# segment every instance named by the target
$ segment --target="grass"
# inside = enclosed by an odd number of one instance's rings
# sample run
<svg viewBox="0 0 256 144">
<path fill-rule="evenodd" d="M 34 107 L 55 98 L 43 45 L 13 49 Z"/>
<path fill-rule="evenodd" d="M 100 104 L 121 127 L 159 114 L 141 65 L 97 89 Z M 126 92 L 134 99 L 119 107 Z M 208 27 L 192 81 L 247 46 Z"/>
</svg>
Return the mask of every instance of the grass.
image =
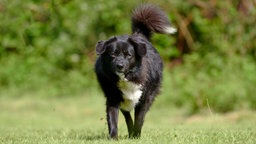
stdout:
<svg viewBox="0 0 256 144">
<path fill-rule="evenodd" d="M 165 143 L 182 144 L 186 143 L 197 144 L 214 144 L 218 143 L 239 144 L 252 144 L 256 143 L 256 112 L 243 110 L 236 112 L 225 114 L 218 114 L 207 112 L 201 114 L 190 116 L 185 116 L 181 110 L 164 106 L 158 101 L 154 104 L 147 116 L 143 129 L 141 139 L 128 139 L 126 127 L 123 117 L 120 114 L 119 123 L 119 141 L 109 140 L 107 134 L 107 128 L 105 116 L 104 98 L 98 94 L 92 94 L 92 96 L 70 97 L 56 98 L 58 97 L 48 98 L 44 98 L 29 96 L 25 96 L 20 98 L 0 97 L 0 143 L 6 144 L 10 143 L 25 144 L 35 143 L 46 144 L 60 144 L 101 143 L 141 143 L 146 144 Z"/>
</svg>

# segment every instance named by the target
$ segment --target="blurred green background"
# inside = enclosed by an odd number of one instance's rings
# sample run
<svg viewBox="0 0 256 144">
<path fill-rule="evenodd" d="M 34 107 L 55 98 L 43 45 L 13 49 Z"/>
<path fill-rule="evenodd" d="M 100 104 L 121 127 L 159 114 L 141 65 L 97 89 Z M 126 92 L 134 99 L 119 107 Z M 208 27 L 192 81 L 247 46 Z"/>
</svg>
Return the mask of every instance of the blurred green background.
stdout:
<svg viewBox="0 0 256 144">
<path fill-rule="evenodd" d="M 98 40 L 105 39 L 113 35 L 129 34 L 131 30 L 130 16 L 132 9 L 144 1 L 125 0 L 18 0 L 0 0 L 0 97 L 21 97 L 28 96 L 49 98 L 54 97 L 77 97 L 81 96 L 88 97 L 104 97 L 98 85 L 94 72 L 94 64 L 96 57 L 94 46 Z M 148 0 L 146 1 L 160 6 L 167 14 L 178 31 L 175 35 L 171 36 L 157 34 L 153 36 L 152 42 L 158 50 L 165 63 L 164 80 L 161 94 L 157 100 L 162 107 L 173 107 L 184 110 L 187 114 L 193 114 L 207 109 L 216 112 L 226 112 L 243 109 L 256 110 L 256 2 L 252 0 L 228 0 L 224 1 L 212 0 L 207 1 L 201 0 L 190 0 L 186 1 L 174 0 L 164 0 L 158 1 Z"/>
</svg>

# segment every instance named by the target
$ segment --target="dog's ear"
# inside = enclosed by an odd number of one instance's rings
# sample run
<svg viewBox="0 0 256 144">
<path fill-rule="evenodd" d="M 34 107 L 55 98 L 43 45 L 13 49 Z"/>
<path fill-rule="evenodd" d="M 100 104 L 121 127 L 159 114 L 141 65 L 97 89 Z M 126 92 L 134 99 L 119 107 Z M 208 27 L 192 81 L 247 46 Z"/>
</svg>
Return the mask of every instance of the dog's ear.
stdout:
<svg viewBox="0 0 256 144">
<path fill-rule="evenodd" d="M 104 53 L 106 48 L 104 46 L 105 41 L 101 40 L 102 41 L 98 41 L 96 45 L 96 54 L 99 55 L 103 54 Z"/>
<path fill-rule="evenodd" d="M 147 51 L 147 45 L 145 41 L 142 37 L 138 36 L 133 36 L 133 35 L 128 39 L 134 46 L 135 51 L 140 57 L 141 55 L 141 57 L 145 55 Z"/>
</svg>

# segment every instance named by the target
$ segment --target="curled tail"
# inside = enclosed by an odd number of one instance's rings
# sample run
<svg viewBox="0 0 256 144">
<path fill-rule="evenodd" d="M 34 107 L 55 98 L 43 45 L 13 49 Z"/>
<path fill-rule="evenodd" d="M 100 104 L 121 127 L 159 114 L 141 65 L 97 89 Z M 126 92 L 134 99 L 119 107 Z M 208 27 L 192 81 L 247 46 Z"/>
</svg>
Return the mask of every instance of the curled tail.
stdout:
<svg viewBox="0 0 256 144">
<path fill-rule="evenodd" d="M 150 38 L 153 32 L 169 34 L 172 34 L 176 32 L 176 28 L 172 27 L 170 22 L 166 14 L 161 10 L 159 8 L 152 5 L 147 5 L 149 4 L 145 5 L 142 5 L 135 9 L 132 14 L 132 32 L 135 33 L 139 33 L 143 34 L 146 38 L 150 40 Z"/>
</svg>

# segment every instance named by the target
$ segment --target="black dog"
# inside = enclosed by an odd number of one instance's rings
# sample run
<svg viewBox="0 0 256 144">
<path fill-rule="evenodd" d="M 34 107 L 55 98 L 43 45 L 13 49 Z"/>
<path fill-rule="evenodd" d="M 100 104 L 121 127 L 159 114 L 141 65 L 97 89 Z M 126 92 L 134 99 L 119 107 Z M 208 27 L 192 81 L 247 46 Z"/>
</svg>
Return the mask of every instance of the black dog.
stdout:
<svg viewBox="0 0 256 144">
<path fill-rule="evenodd" d="M 166 15 L 161 10 L 154 6 L 150 5 L 142 5 L 133 11 L 132 18 L 132 30 L 133 34 L 131 35 L 114 36 L 107 40 L 98 42 L 96 46 L 96 50 L 98 57 L 95 67 L 96 74 L 100 85 L 106 97 L 106 108 L 109 133 L 111 138 L 118 138 L 118 130 L 117 126 L 119 109 L 120 109 L 125 118 L 129 134 L 129 137 L 140 137 L 145 115 L 149 109 L 155 97 L 158 93 L 161 85 L 163 65 L 162 61 L 158 53 L 150 42 L 150 38 L 153 32 L 174 34 L 175 30 L 171 25 Z M 135 117 L 134 124 L 129 112 L 135 108 Z"/>
</svg>

